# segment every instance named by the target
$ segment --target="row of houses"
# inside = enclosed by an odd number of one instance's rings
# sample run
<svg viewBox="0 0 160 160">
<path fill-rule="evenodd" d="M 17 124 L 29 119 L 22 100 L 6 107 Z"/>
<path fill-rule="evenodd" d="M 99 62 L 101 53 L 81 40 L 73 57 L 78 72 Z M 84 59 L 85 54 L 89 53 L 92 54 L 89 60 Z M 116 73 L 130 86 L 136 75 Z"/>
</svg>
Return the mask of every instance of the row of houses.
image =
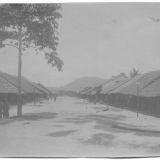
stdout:
<svg viewBox="0 0 160 160">
<path fill-rule="evenodd" d="M 31 81 L 24 77 L 21 77 L 21 87 L 23 103 L 30 102 L 34 101 L 39 98 L 46 99 L 51 96 L 52 96 L 52 92 L 45 87 L 41 84 L 39 83 L 37 84 Z M 0 100 L 3 101 L 4 101 L 5 98 L 7 98 L 10 104 L 17 104 L 18 92 L 18 77 L 13 75 L 8 74 L 3 72 L 0 72 Z"/>
<path fill-rule="evenodd" d="M 85 88 L 83 88 L 78 94 L 77 92 L 77 97 L 85 99 L 87 99 L 91 102 L 96 103 L 100 103 L 110 105 L 117 107 L 122 107 L 127 109 L 134 110 L 144 113 L 158 115 L 160 115 L 160 70 L 156 71 L 154 71 L 143 74 L 140 74 L 132 78 L 128 78 L 124 73 L 119 74 L 121 75 L 114 76 L 108 79 L 104 82 L 95 86 L 89 86 Z"/>
</svg>

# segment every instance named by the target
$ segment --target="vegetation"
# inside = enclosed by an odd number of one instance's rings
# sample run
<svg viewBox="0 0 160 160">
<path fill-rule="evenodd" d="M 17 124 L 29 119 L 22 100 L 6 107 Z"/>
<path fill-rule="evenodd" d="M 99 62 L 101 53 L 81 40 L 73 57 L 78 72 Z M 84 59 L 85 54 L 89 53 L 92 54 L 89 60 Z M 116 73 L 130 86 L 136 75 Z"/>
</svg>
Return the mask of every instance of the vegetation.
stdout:
<svg viewBox="0 0 160 160">
<path fill-rule="evenodd" d="M 23 52 L 27 49 L 31 47 L 35 49 L 35 52 L 44 52 L 47 63 L 52 65 L 53 67 L 57 67 L 60 72 L 62 70 L 63 62 L 58 56 L 56 48 L 58 44 L 58 39 L 57 34 L 58 36 L 57 28 L 58 30 L 58 24 L 55 20 L 62 17 L 60 13 L 56 11 L 61 10 L 61 4 L 2 4 L 0 7 L 0 46 L 1 48 L 6 46 L 7 45 L 11 46 L 18 49 L 19 53 L 19 57 L 18 82 L 18 89 L 19 93 L 18 104 L 18 108 L 17 112 L 18 116 L 22 115 L 21 89 L 21 67 L 22 61 L 21 57 Z"/>
<path fill-rule="evenodd" d="M 138 75 L 139 74 L 140 74 L 139 70 L 137 70 L 134 68 L 130 71 L 129 75 L 131 79 L 132 78 Z"/>
</svg>

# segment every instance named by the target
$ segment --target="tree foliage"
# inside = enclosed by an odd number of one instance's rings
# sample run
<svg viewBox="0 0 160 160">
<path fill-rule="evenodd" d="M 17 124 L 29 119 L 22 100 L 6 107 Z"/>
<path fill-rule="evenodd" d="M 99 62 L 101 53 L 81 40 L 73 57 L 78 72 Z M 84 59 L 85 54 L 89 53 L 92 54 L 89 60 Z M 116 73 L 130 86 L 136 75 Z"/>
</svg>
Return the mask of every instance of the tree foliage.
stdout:
<svg viewBox="0 0 160 160">
<path fill-rule="evenodd" d="M 137 70 L 134 68 L 130 71 L 129 76 L 130 74 L 130 78 L 132 78 L 138 75 L 139 74 L 139 70 Z"/>
<path fill-rule="evenodd" d="M 58 56 L 57 52 L 58 38 L 58 33 L 57 31 L 58 27 L 58 23 L 55 21 L 63 16 L 57 11 L 61 9 L 61 4 L 2 4 L 0 7 L 0 46 L 1 48 L 5 46 L 5 45 L 9 45 L 14 47 L 17 48 L 19 47 L 19 30 L 21 26 L 22 32 L 22 51 L 24 51 L 28 48 L 33 47 L 37 53 L 38 52 L 41 51 L 45 53 L 45 59 L 47 59 L 48 64 L 50 64 L 57 67 L 59 71 L 61 71 L 63 66 L 63 62 Z M 9 39 L 9 44 L 8 42 Z"/>
</svg>

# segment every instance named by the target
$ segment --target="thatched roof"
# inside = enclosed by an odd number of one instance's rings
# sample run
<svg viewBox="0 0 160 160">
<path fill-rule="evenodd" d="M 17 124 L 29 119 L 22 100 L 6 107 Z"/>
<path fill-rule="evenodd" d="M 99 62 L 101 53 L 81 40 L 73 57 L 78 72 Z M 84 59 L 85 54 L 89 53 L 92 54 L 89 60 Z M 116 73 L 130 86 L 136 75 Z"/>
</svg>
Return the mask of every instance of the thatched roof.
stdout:
<svg viewBox="0 0 160 160">
<path fill-rule="evenodd" d="M 109 88 L 106 88 L 99 93 L 106 94 L 109 92 L 110 92 L 115 89 L 119 87 L 131 79 L 128 78 L 126 78 L 122 80 L 115 83 L 116 84 L 111 84 L 111 85 L 107 87 Z"/>
<path fill-rule="evenodd" d="M 133 78 L 132 78 L 128 81 L 126 82 L 122 85 L 115 89 L 110 92 L 109 93 L 109 94 L 116 93 L 122 93 L 123 90 L 128 87 L 133 83 L 135 83 L 145 75 L 146 74 L 140 74 L 142 75 L 138 75 Z"/>
<path fill-rule="evenodd" d="M 52 94 L 52 92 L 44 86 L 42 84 L 38 83 L 37 85 L 38 85 L 45 90 L 48 94 Z"/>
<path fill-rule="evenodd" d="M 121 77 L 128 78 L 124 73 L 122 73 L 116 76 L 113 76 L 104 82 L 98 85 L 97 86 L 97 87 L 102 86 L 105 88 L 105 85 L 109 84 L 108 83 Z"/>
<path fill-rule="evenodd" d="M 139 81 L 139 91 L 140 91 L 146 87 L 146 86 L 152 82 L 158 77 L 160 76 L 160 70 L 156 71 L 155 71 L 147 73 L 141 78 L 137 81 Z M 137 95 L 137 86 L 135 81 L 134 84 L 133 82 L 130 86 L 126 87 L 123 91 L 122 89 L 121 93 L 124 94 Z"/>
<path fill-rule="evenodd" d="M 159 76 L 160 78 L 160 70 L 156 71 L 155 71 L 144 74 L 138 75 L 136 77 L 132 78 L 127 82 L 123 84 L 123 85 L 112 91 L 109 93 L 118 93 L 132 95 L 137 95 L 137 84 L 135 83 L 139 82 L 139 91 L 143 90 L 145 87 L 149 87 L 149 84 L 153 83 Z M 151 94 L 150 92 L 149 94 Z"/>
<path fill-rule="evenodd" d="M 159 79 L 154 81 L 139 92 L 139 95 L 145 97 L 153 97 L 160 96 L 160 76 Z"/>
<path fill-rule="evenodd" d="M 6 80 L 4 78 L 0 77 L 0 93 L 6 94 L 7 92 L 7 94 L 10 93 L 14 93 L 18 94 L 18 89 L 13 85 Z M 24 94 L 24 92 L 21 93 Z"/>
<path fill-rule="evenodd" d="M 35 88 L 34 90 L 34 87 L 28 82 L 23 78 L 21 78 L 21 87 L 22 91 L 26 92 L 27 93 L 32 93 L 41 94 L 41 92 L 37 89 Z M 18 88 L 18 77 L 16 76 L 1 72 L 0 73 L 0 77 L 4 78 L 6 80 L 17 88 Z"/>
<path fill-rule="evenodd" d="M 83 88 L 78 94 L 82 94 L 81 95 L 85 93 L 87 91 L 93 87 L 88 86 L 88 87 Z"/>
<path fill-rule="evenodd" d="M 91 92 L 89 91 L 93 89 L 93 87 L 91 87 L 89 88 L 80 94 L 85 95 L 86 94 L 87 96 L 88 92 Z"/>
<path fill-rule="evenodd" d="M 116 82 L 117 79 L 118 81 L 124 79 L 126 79 L 128 77 L 123 73 L 120 74 L 116 76 L 113 76 L 109 79 L 102 83 L 94 87 L 91 91 L 101 91 L 101 89 L 104 90 L 106 88 L 111 87 L 109 86 L 113 85 L 114 81 Z M 93 95 L 97 92 L 92 92 L 92 94 L 90 93 L 92 95 Z"/>
<path fill-rule="evenodd" d="M 90 90 L 89 90 L 87 94 L 93 95 L 96 94 L 96 91 L 101 91 L 101 94 L 103 90 L 108 88 L 115 84 L 115 83 L 119 81 L 127 78 L 127 77 L 124 73 L 120 73 L 122 74 L 116 76 L 112 76 L 111 78 L 100 84 L 94 87 Z"/>
<path fill-rule="evenodd" d="M 43 93 L 48 94 L 48 92 L 40 86 L 37 84 L 31 81 L 24 77 L 22 77 L 22 81 L 23 79 L 29 83 L 34 87 L 39 90 L 39 91 Z"/>
</svg>

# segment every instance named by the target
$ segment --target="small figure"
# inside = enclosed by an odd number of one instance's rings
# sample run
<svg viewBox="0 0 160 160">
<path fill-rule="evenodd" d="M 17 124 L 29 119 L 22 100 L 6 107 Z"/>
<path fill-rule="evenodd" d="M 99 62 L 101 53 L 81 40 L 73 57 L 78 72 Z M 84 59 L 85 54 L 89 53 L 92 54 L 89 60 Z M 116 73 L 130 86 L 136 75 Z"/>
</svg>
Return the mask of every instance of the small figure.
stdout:
<svg viewBox="0 0 160 160">
<path fill-rule="evenodd" d="M 56 98 L 57 98 L 55 94 L 54 98 L 54 102 L 56 102 Z"/>
<path fill-rule="evenodd" d="M 9 116 L 9 112 L 10 106 L 8 101 L 7 98 L 6 98 L 4 102 L 3 109 L 3 116 L 4 118 L 8 118 Z"/>
<path fill-rule="evenodd" d="M 0 120 L 2 118 L 3 112 L 3 104 L 0 100 Z"/>
</svg>

